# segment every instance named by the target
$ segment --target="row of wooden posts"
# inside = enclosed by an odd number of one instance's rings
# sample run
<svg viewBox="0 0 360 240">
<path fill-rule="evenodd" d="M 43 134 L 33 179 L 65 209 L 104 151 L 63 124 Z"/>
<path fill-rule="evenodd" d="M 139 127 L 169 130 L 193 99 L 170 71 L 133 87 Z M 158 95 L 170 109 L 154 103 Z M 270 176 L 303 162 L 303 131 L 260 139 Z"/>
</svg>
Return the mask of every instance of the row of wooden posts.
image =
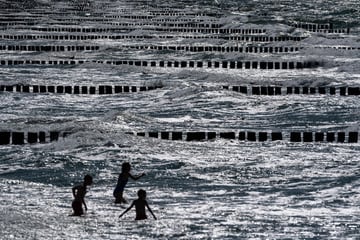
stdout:
<svg viewBox="0 0 360 240">
<path fill-rule="evenodd" d="M 137 92 L 148 91 L 163 87 L 161 85 L 151 86 L 124 86 L 116 85 L 114 86 L 110 85 L 88 86 L 80 86 L 76 85 L 74 86 L 68 85 L 64 86 L 60 85 L 56 86 L 52 85 L 48 86 L 49 85 L 22 85 L 19 84 L 15 85 L 0 85 L 0 92 L 14 92 L 37 93 L 56 93 L 79 94 L 113 94 L 120 93 Z"/>
<path fill-rule="evenodd" d="M 63 33 L 55 34 L 18 34 L 0 34 L 0 39 L 19 40 L 35 40 L 39 39 L 52 40 L 64 40 L 62 41 L 71 40 L 71 41 L 78 40 L 84 41 L 85 40 L 92 40 L 107 39 L 111 40 L 130 39 L 151 39 L 155 38 L 162 39 L 173 39 L 177 38 L 192 39 L 220 39 L 237 41 L 244 42 L 276 42 L 293 41 L 297 42 L 305 39 L 308 37 L 292 36 L 274 36 L 257 35 L 259 36 L 253 35 L 216 35 L 194 34 L 182 35 L 156 34 L 158 35 L 150 34 L 142 34 L 140 35 L 123 33 L 121 34 L 116 33 L 112 34 L 61 34 Z"/>
<path fill-rule="evenodd" d="M 291 87 L 269 86 L 249 86 L 243 85 L 245 86 L 222 86 L 222 89 L 231 90 L 233 91 L 251 95 L 280 95 L 303 94 L 325 94 L 345 96 L 356 96 L 360 95 L 360 87 L 349 87 L 345 86 L 337 87 L 310 87 L 306 86 L 296 87 Z"/>
<path fill-rule="evenodd" d="M 214 23 L 210 24 L 208 23 L 194 24 L 194 22 L 204 22 L 203 18 L 195 18 L 201 16 L 207 16 L 208 14 L 204 13 L 189 13 L 178 11 L 169 11 L 163 10 L 151 11 L 147 11 L 140 15 L 131 15 L 132 10 L 128 9 L 128 10 L 122 9 L 124 10 L 117 10 L 122 14 L 116 15 L 107 15 L 99 17 L 94 16 L 88 17 L 66 18 L 66 14 L 63 18 L 53 18 L 54 20 L 59 21 L 65 22 L 80 21 L 98 21 L 103 22 L 114 21 L 114 19 L 126 18 L 130 18 L 142 20 L 147 20 L 143 22 L 148 24 L 148 20 L 158 22 L 169 22 L 173 21 L 182 22 L 179 24 L 187 23 L 192 24 L 188 26 L 196 27 L 221 28 L 224 24 Z M 328 30 L 334 29 L 333 23 L 322 23 L 300 22 L 290 22 L 286 23 L 293 27 L 307 29 L 307 30 L 320 29 Z M 3 23 L 4 21 L 13 22 L 20 21 L 24 19 L 31 20 L 41 20 L 42 14 L 23 15 L 17 14 L 9 14 L 7 11 L 6 14 L 2 13 L 0 19 Z M 157 16 L 183 16 L 179 19 L 167 18 L 154 18 Z M 45 9 L 41 9 L 38 13 L 42 13 L 46 12 Z M 210 18 L 206 22 L 214 22 L 214 19 Z M 190 17 L 192 18 L 185 19 L 186 16 Z M 69 10 L 67 7 L 64 11 Z M 59 11 L 58 15 L 62 15 Z M 210 14 L 213 17 L 214 14 Z"/>
<path fill-rule="evenodd" d="M 209 141 L 219 139 L 224 139 L 254 142 L 279 141 L 287 140 L 291 142 L 302 142 L 306 143 L 317 142 L 352 143 L 357 143 L 359 135 L 358 132 L 291 132 L 288 134 L 281 132 L 268 132 L 262 131 L 258 132 L 252 131 L 230 131 L 226 132 L 204 131 L 190 131 L 186 132 L 180 131 L 164 131 L 160 132 L 153 131 L 149 132 L 127 132 L 127 134 L 137 135 L 136 136 L 153 138 L 178 141 Z M 20 145 L 27 144 L 46 143 L 59 140 L 60 138 L 64 138 L 72 133 L 70 132 L 51 131 L 49 132 L 42 131 L 36 132 L 8 131 L 0 131 L 0 145 Z"/>
<path fill-rule="evenodd" d="M 299 47 L 285 46 L 273 47 L 269 46 L 222 46 L 208 45 L 202 46 L 180 45 L 177 46 L 173 45 L 123 45 L 118 48 L 127 48 L 141 50 L 160 50 L 158 51 L 167 50 L 179 51 L 202 52 L 229 52 L 252 53 L 279 53 L 298 52 L 300 48 Z M 100 50 L 100 46 L 68 45 L 0 45 L 0 51 L 35 51 L 52 52 L 75 51 L 96 51 Z"/>
<path fill-rule="evenodd" d="M 254 61 L 163 61 L 129 60 L 91 60 L 93 61 L 85 60 L 42 60 L 24 60 L 0 59 L 0 65 L 4 65 L 8 66 L 13 65 L 76 65 L 88 63 L 93 63 L 115 65 L 128 65 L 132 66 L 153 67 L 163 67 L 186 68 L 213 68 L 236 69 L 260 69 L 264 70 L 269 69 L 294 69 L 315 68 L 320 66 L 320 62 L 314 61 L 292 62 L 276 62 Z"/>
<path fill-rule="evenodd" d="M 147 21 L 127 22 L 114 22 L 114 18 L 119 18 L 119 17 L 143 20 L 137 16 L 127 15 L 120 15 L 118 16 L 93 17 L 73 18 L 70 19 L 62 18 L 53 19 L 61 23 L 69 23 L 81 21 L 87 21 L 107 23 L 112 25 L 123 26 L 161 26 L 165 28 L 184 28 L 207 29 L 219 29 L 222 33 L 226 33 L 226 31 L 223 24 L 211 22 L 205 22 L 195 18 L 185 20 L 183 19 L 176 21 L 173 19 L 163 19 L 151 18 L 155 15 L 146 18 Z M 351 28 L 334 28 L 333 23 L 316 23 L 294 22 L 290 22 L 289 25 L 293 27 L 305 29 L 312 32 L 335 33 L 349 33 Z M 6 26 L 27 25 L 31 26 L 37 24 L 41 16 L 35 16 L 31 18 L 27 16 L 11 15 L 6 15 L 0 16 L 0 25 Z M 230 29 L 229 33 L 235 33 L 248 34 L 255 33 L 257 32 L 250 29 L 239 28 L 237 29 Z M 258 29 L 257 33 L 266 32 L 266 29 Z M 62 28 L 61 31 L 73 31 L 75 30 Z M 59 24 L 58 22 L 53 24 Z"/>
<path fill-rule="evenodd" d="M 73 86 L 69 85 L 28 85 L 16 84 L 14 85 L 0 85 L 0 92 L 14 92 L 37 93 L 56 93 L 79 94 L 111 94 L 133 92 L 137 92 L 154 90 L 163 87 L 162 85 L 146 86 L 124 86 L 117 85 L 81 86 L 77 85 Z M 229 90 L 249 95 L 280 95 L 303 94 L 324 94 L 346 96 L 360 96 L 360 87 L 348 87 L 344 86 L 340 87 L 306 87 L 308 86 L 297 87 L 264 86 L 248 86 L 245 85 L 241 86 L 221 86 L 220 89 Z"/>
<path fill-rule="evenodd" d="M 179 45 L 122 45 L 117 48 L 127 48 L 141 50 L 156 50 L 163 51 L 161 50 L 179 51 L 202 52 L 228 52 L 251 53 L 282 53 L 297 52 L 304 47 L 280 46 L 276 47 L 268 46 L 223 46 L 207 45 L 201 46 Z M 0 51 L 37 51 L 48 52 L 79 51 L 99 51 L 101 48 L 101 46 L 97 46 L 71 45 L 0 45 Z M 359 47 L 353 46 L 316 46 L 315 49 L 328 49 L 351 50 L 360 50 L 360 45 Z"/>
<path fill-rule="evenodd" d="M 150 21 L 139 21 L 123 22 L 115 21 L 111 18 L 98 17 L 88 18 L 75 17 L 70 19 L 66 18 L 58 18 L 54 17 L 53 22 L 47 23 L 50 25 L 70 25 L 76 22 L 100 22 L 105 25 L 128 26 L 128 27 L 135 26 L 155 26 L 170 27 L 203 28 L 211 28 L 215 29 L 219 28 L 223 28 L 223 24 L 216 23 L 209 21 L 205 22 L 204 20 L 190 20 L 187 22 L 183 20 L 173 21 L 169 19 L 166 21 L 162 21 L 165 19 L 153 19 Z M 33 26 L 38 25 L 38 23 L 42 18 L 38 16 L 34 17 L 18 16 L 0 16 L 0 26 L 17 26 L 22 27 L 25 25 L 29 26 Z M 240 28 L 245 30 L 240 33 L 250 33 L 244 28 Z"/>
<path fill-rule="evenodd" d="M 144 30 L 148 30 L 164 32 L 178 32 L 201 33 L 226 34 L 243 34 L 247 35 L 256 34 L 262 34 L 266 32 L 266 29 L 261 29 L 255 28 L 257 29 L 243 28 L 218 28 L 206 27 L 202 28 L 186 27 L 172 27 L 148 26 L 146 25 Z M 28 30 L 46 32 L 67 32 L 90 33 L 96 33 L 113 32 L 130 31 L 139 30 L 131 26 L 115 27 L 108 28 L 78 27 L 41 27 L 37 26 L 35 27 L 27 27 L 26 29 Z"/>
<path fill-rule="evenodd" d="M 280 132 L 270 132 L 262 131 L 258 132 L 254 131 L 230 131 L 226 132 L 196 131 L 187 132 L 177 131 L 164 131 L 162 132 L 128 132 L 128 134 L 133 134 L 137 136 L 165 139 L 166 140 L 174 140 L 197 141 L 202 141 L 220 139 L 227 139 L 244 141 L 255 142 L 276 141 L 280 141 L 287 140 L 291 142 L 319 142 L 358 143 L 358 132 L 292 132 L 288 133 Z M 286 137 L 286 135 L 290 135 Z"/>
<path fill-rule="evenodd" d="M 31 144 L 42 143 L 46 143 L 54 141 L 58 141 L 60 138 L 64 138 L 70 134 L 72 133 L 68 132 L 64 132 L 54 131 L 47 132 L 43 131 L 35 132 L 10 131 L 9 131 L 0 131 L 0 145 L 7 145 L 11 144 L 16 145 Z"/>
</svg>

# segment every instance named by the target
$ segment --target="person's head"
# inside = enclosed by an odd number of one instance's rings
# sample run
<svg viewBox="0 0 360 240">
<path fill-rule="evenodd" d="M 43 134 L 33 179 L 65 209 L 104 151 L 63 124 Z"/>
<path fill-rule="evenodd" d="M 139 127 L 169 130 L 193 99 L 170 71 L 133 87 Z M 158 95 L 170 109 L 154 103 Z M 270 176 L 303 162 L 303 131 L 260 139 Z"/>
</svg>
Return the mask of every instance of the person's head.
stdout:
<svg viewBox="0 0 360 240">
<path fill-rule="evenodd" d="M 131 167 L 130 163 L 126 162 L 125 161 L 122 165 L 122 172 L 130 172 Z"/>
<path fill-rule="evenodd" d="M 137 192 L 139 198 L 144 199 L 146 198 L 146 191 L 142 189 L 138 190 L 138 194 Z"/>
<path fill-rule="evenodd" d="M 91 185 L 93 183 L 93 179 L 92 176 L 88 175 L 85 175 L 84 180 L 84 185 Z"/>
</svg>

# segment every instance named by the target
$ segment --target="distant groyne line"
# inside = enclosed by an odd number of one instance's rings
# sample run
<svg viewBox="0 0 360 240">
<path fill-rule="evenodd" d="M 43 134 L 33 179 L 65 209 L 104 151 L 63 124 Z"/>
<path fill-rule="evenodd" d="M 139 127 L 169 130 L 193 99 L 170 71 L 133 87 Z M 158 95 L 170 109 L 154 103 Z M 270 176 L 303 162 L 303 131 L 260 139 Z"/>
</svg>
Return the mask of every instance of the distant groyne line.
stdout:
<svg viewBox="0 0 360 240">
<path fill-rule="evenodd" d="M 29 132 L 17 131 L 0 131 L 0 145 L 7 145 L 11 144 L 16 145 L 30 144 L 43 143 L 47 143 L 55 141 L 57 141 L 62 138 L 64 138 L 68 135 L 72 133 L 68 132 L 54 131 L 37 131 L 39 132 L 33 131 Z"/>
<path fill-rule="evenodd" d="M 246 131 L 241 130 L 237 131 L 226 131 L 222 132 L 214 131 L 154 131 L 145 132 L 143 131 L 137 132 L 125 132 L 128 134 L 143 137 L 166 140 L 181 141 L 212 141 L 222 139 L 244 142 L 260 142 L 281 141 L 299 143 L 358 143 L 359 133 L 355 131 L 314 131 L 316 132 L 308 131 L 304 132 L 300 131 L 283 132 L 279 131 L 254 131 L 256 130 Z M 47 143 L 60 140 L 73 133 L 65 131 L 28 131 L 7 131 L 2 130 L 0 133 L 0 145 L 19 145 L 28 144 Z"/>
<path fill-rule="evenodd" d="M 121 47 L 140 50 L 148 50 L 146 49 L 155 50 L 166 50 L 179 51 L 202 52 L 228 52 L 251 53 L 279 53 L 298 52 L 301 47 L 293 46 L 295 47 L 289 46 L 281 46 L 277 47 L 269 46 L 223 46 L 205 45 L 201 46 L 177 45 L 125 45 Z"/>
<path fill-rule="evenodd" d="M 45 52 L 54 52 L 73 51 L 96 51 L 100 50 L 100 46 L 88 45 L 52 45 L 48 44 L 50 45 L 0 45 L 0 51 L 24 51 Z"/>
<path fill-rule="evenodd" d="M 226 139 L 243 141 L 254 142 L 279 141 L 298 142 L 326 142 L 349 143 L 357 143 L 359 135 L 358 132 L 347 132 L 337 131 L 325 132 L 321 131 L 317 132 L 299 132 L 301 131 L 286 132 L 250 131 L 243 131 L 228 131 L 224 132 L 208 131 L 164 131 L 158 132 L 154 131 L 146 132 L 126 132 L 130 134 L 143 137 L 155 138 L 167 140 L 196 141 L 206 141 L 220 139 Z"/>
<path fill-rule="evenodd" d="M 291 22 L 289 25 L 296 28 L 301 28 L 311 32 L 328 33 L 344 33 L 349 34 L 350 32 L 350 28 L 334 28 L 333 23 L 318 23 L 298 22 Z"/>
<path fill-rule="evenodd" d="M 153 86 L 138 86 L 110 85 L 88 86 L 84 86 L 74 85 L 76 86 L 68 85 L 26 85 L 16 84 L 14 85 L 0 85 L 0 92 L 12 92 L 35 93 L 49 93 L 82 94 L 113 94 L 135 92 L 149 91 L 161 88 L 163 87 L 159 85 Z"/>
<path fill-rule="evenodd" d="M 195 13 L 173 12 L 156 12 L 152 11 L 152 13 L 148 14 L 148 11 L 135 15 L 134 15 L 131 10 L 128 11 L 117 11 L 116 13 L 122 12 L 120 15 L 113 15 L 95 14 L 95 16 L 90 16 L 78 18 L 74 19 L 76 20 L 85 21 L 114 21 L 114 19 L 132 19 L 130 20 L 159 21 L 156 17 L 160 16 L 179 17 L 183 17 L 182 20 L 185 21 L 195 21 L 199 18 L 196 17 L 208 16 L 208 14 L 202 13 Z M 58 21 L 60 20 L 69 21 L 75 20 L 68 17 L 69 11 L 77 17 L 80 9 L 76 8 L 56 8 L 57 12 L 55 13 L 47 8 L 43 9 L 32 9 L 28 11 L 31 15 L 20 14 L 15 14 L 11 12 L 15 10 L 16 13 L 20 10 L 16 9 L 6 8 L 2 9 L 2 13 L 0 15 L 3 21 L 7 20 L 9 22 L 13 21 L 17 21 L 23 19 L 32 20 L 42 20 L 42 17 L 47 16 L 51 16 L 54 20 Z M 216 21 L 213 19 L 209 18 L 208 22 L 209 21 Z M 62 16 L 63 14 L 64 18 L 59 18 L 58 15 Z M 189 18 L 183 18 L 187 16 Z"/>
<path fill-rule="evenodd" d="M 333 49 L 350 51 L 353 50 L 360 50 L 360 46 L 318 46 L 310 47 L 286 46 L 244 46 L 234 45 L 230 46 L 212 45 L 152 45 L 124 45 L 114 46 L 114 48 L 124 49 L 147 50 L 155 50 L 162 51 L 166 50 L 173 51 L 205 52 L 227 52 L 250 53 L 283 53 L 298 52 L 302 49 Z M 96 45 L 53 45 L 49 44 L 45 45 L 18 45 L 12 44 L 10 45 L 0 45 L 0 51 L 22 51 L 45 52 L 60 52 L 89 51 L 97 51 L 101 50 L 102 46 Z"/>
<path fill-rule="evenodd" d="M 360 95 L 360 87 L 356 86 L 350 87 L 351 86 L 329 87 L 318 87 L 300 86 L 296 87 L 290 86 L 292 87 L 268 86 L 251 86 L 243 85 L 241 86 L 222 86 L 221 88 L 225 90 L 235 91 L 241 93 L 248 95 L 266 95 L 270 96 L 279 95 L 290 95 L 307 94 L 305 95 L 312 94 L 318 94 L 323 95 L 327 94 L 331 95 L 350 96 L 356 96 Z"/>
<path fill-rule="evenodd" d="M 175 18 L 162 18 L 140 19 L 135 19 L 139 21 L 130 21 L 123 14 L 119 15 L 107 15 L 95 16 L 87 17 L 74 15 L 71 19 L 68 15 L 64 15 L 64 17 L 59 17 L 60 12 L 50 18 L 54 21 L 52 22 L 46 23 L 52 25 L 72 25 L 79 22 L 96 23 L 109 24 L 129 26 L 140 26 L 144 25 L 165 26 L 189 27 L 208 28 L 220 28 L 225 25 L 218 23 L 218 19 L 207 18 L 209 19 L 195 18 L 197 17 L 189 18 L 183 18 L 179 19 Z M 25 25 L 34 26 L 38 24 L 46 14 L 33 15 L 19 14 L 6 14 L 2 13 L 0 16 L 0 26 L 8 26 Z M 122 18 L 129 22 L 124 22 L 116 21 L 117 18 Z M 132 15 L 128 15 L 129 17 Z"/>
<path fill-rule="evenodd" d="M 55 60 L 20 60 L 0 59 L 0 66 L 30 65 L 78 65 L 88 63 L 92 63 L 112 65 L 125 65 L 143 67 L 178 68 L 213 68 L 236 69 L 259 69 L 263 70 L 296 69 L 315 68 L 321 66 L 320 62 L 314 61 L 293 62 L 289 62 L 281 61 L 283 62 L 255 61 L 183 61 L 169 61 L 155 60 L 151 61 L 141 60 L 79 60 Z"/>
<path fill-rule="evenodd" d="M 151 39 L 155 38 L 162 39 L 172 39 L 176 38 L 193 39 L 218 39 L 231 40 L 245 42 L 276 42 L 293 41 L 298 42 L 303 40 L 308 37 L 292 36 L 277 36 L 255 35 L 238 35 L 220 34 L 216 35 L 212 34 L 194 34 L 192 35 L 188 34 L 184 35 L 154 34 L 145 33 L 140 35 L 138 34 L 128 34 L 124 33 L 120 34 L 119 33 L 109 34 L 100 34 L 90 33 L 86 34 L 82 33 L 74 34 L 40 34 L 34 33 L 30 34 L 29 33 L 25 34 L 0 34 L 0 39 L 19 40 L 34 40 L 38 39 L 51 40 L 74 41 L 94 40 L 105 39 L 111 40 L 132 39 Z"/>
<path fill-rule="evenodd" d="M 145 30 L 161 32 L 170 32 L 193 33 L 220 34 L 240 34 L 247 35 L 258 34 L 262 34 L 266 32 L 266 29 L 262 29 L 254 28 L 256 29 L 248 28 L 230 28 L 208 27 L 194 27 L 187 24 L 183 24 L 184 26 L 179 26 L 165 27 L 158 26 L 151 24 L 143 24 L 141 30 Z M 122 26 L 120 27 L 109 27 L 105 28 L 95 27 L 59 27 L 51 26 L 53 27 L 36 27 L 18 28 L 19 30 L 24 29 L 33 31 L 48 32 L 67 32 L 90 33 L 96 33 L 117 32 L 132 31 L 139 30 L 139 28 L 134 28 L 132 24 Z"/>
<path fill-rule="evenodd" d="M 344 46 L 340 45 L 328 46 L 314 46 L 310 47 L 296 46 L 253 46 L 249 45 L 243 46 L 235 45 L 237 46 L 233 46 L 203 45 L 122 45 L 121 48 L 127 48 L 139 50 L 165 50 L 180 51 L 203 52 L 229 52 L 252 53 L 282 53 L 297 52 L 303 49 L 328 49 L 345 50 L 349 51 L 354 50 L 360 50 L 360 46 Z"/>
<path fill-rule="evenodd" d="M 160 50 L 158 51 L 166 50 L 179 51 L 202 52 L 228 52 L 251 53 L 281 53 L 298 52 L 301 47 L 283 46 L 276 47 L 268 46 L 227 46 L 205 45 L 201 46 L 181 45 L 120 45 L 113 47 L 122 49 L 125 48 L 140 50 Z M 52 52 L 75 51 L 96 51 L 100 50 L 101 46 L 71 45 L 52 45 L 0 45 L 0 51 L 21 51 Z"/>
<path fill-rule="evenodd" d="M 195 14 L 192 18 L 178 20 L 170 19 L 159 19 L 153 17 L 160 16 L 186 16 L 179 13 L 179 15 L 163 15 L 159 14 L 143 15 L 135 16 L 137 15 L 129 15 L 111 16 L 93 17 L 61 18 L 57 17 L 53 18 L 54 22 L 49 24 L 58 25 L 58 24 L 65 25 L 72 25 L 76 22 L 92 22 L 113 25 L 113 26 L 132 27 L 136 26 L 143 27 L 149 27 L 151 31 L 155 27 L 161 31 L 188 31 L 184 29 L 197 29 L 193 31 L 210 33 L 238 33 L 245 34 L 247 30 L 241 31 L 246 28 L 225 28 L 223 24 L 213 22 L 217 20 L 211 19 L 206 20 L 195 18 Z M 329 33 L 341 33 L 350 34 L 350 27 L 342 28 L 334 28 L 333 23 L 318 23 L 296 22 L 291 22 L 287 24 L 292 27 L 304 29 L 310 32 Z M 40 21 L 42 16 L 34 16 L 4 15 L 0 15 L 0 26 L 35 26 Z M 117 18 L 139 20 L 134 22 L 113 22 Z M 37 30 L 44 31 L 45 27 L 37 27 Z M 102 31 L 109 28 L 98 28 L 98 32 Z M 56 27 L 58 31 L 66 29 L 64 28 L 60 28 Z M 266 29 L 260 29 L 265 33 Z M 75 30 L 69 29 L 66 31 L 73 31 Z M 127 29 L 131 31 L 135 29 Z M 121 28 L 120 31 L 125 29 Z M 119 30 L 119 29 L 111 29 L 115 30 Z"/>
<path fill-rule="evenodd" d="M 79 94 L 111 94 L 135 92 L 149 91 L 162 88 L 162 85 L 146 86 L 118 85 L 101 85 L 97 86 L 71 85 L 25 85 L 21 84 L 5 85 L 0 85 L 0 92 L 13 92 L 36 93 L 56 93 Z M 254 86 L 242 85 L 240 86 L 220 86 L 218 89 L 233 91 L 248 95 L 261 95 L 268 96 L 291 95 L 298 95 L 302 94 L 309 95 L 327 95 L 354 96 L 360 96 L 360 86 L 320 87 L 311 87 L 307 86 L 295 87 L 267 86 Z M 202 86 L 203 89 L 207 88 L 206 86 Z M 208 89 L 217 89 L 212 87 L 211 87 Z"/>
</svg>

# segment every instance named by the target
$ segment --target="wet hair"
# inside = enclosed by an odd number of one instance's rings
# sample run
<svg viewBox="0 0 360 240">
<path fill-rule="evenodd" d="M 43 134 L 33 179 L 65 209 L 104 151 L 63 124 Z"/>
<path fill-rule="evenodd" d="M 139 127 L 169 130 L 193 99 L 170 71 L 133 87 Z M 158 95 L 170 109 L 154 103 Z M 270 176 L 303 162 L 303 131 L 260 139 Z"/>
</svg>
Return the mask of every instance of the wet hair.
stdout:
<svg viewBox="0 0 360 240">
<path fill-rule="evenodd" d="M 85 174 L 84 181 L 84 182 L 88 184 L 88 185 L 92 184 L 93 180 L 92 176 L 91 176 L 87 174 L 86 176 Z"/>
<path fill-rule="evenodd" d="M 124 172 L 129 171 L 131 167 L 129 162 L 124 162 L 122 165 L 122 172 Z"/>
<path fill-rule="evenodd" d="M 138 190 L 138 194 L 137 192 L 139 198 L 142 197 L 146 197 L 146 191 L 142 189 Z"/>
</svg>

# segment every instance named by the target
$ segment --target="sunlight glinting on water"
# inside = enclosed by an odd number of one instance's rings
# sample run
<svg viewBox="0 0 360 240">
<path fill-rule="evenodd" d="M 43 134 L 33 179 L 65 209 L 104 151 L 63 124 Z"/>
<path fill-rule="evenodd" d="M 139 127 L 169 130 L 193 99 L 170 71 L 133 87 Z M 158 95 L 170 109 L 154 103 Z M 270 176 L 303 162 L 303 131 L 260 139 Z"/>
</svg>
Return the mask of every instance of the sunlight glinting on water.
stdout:
<svg viewBox="0 0 360 240">
<path fill-rule="evenodd" d="M 359 1 L 207 1 L 75 1 L 32 0 L 28 1 L 1 1 L 0 58 L 0 132 L 24 132 L 25 144 L 0 144 L 0 221 L 1 239 L 287 239 L 357 239 L 360 219 L 359 145 L 357 140 L 351 144 L 349 132 L 354 132 L 358 138 L 360 114 L 358 93 L 351 95 L 349 88 L 359 88 L 360 65 L 359 22 Z M 119 216 L 130 204 L 114 204 L 113 193 L 122 165 L 126 161 L 131 163 L 133 175 L 146 174 L 138 180 L 129 180 L 123 195 L 131 204 L 140 188 L 147 190 L 147 201 L 158 219 L 154 220 L 148 211 L 148 220 L 135 221 L 135 209 L 131 210 L 119 220 Z M 88 210 L 83 217 L 71 217 L 72 187 L 81 182 L 85 174 L 92 174 L 94 181 L 86 195 Z M 311 134 L 311 141 L 291 141 L 291 131 L 325 133 L 324 140 L 318 141 Z M 216 139 L 207 138 L 201 141 L 186 141 L 187 132 L 216 132 Z M 267 141 L 239 140 L 240 132 L 266 132 Z M 46 143 L 27 144 L 27 132 L 46 132 Z M 255 87 L 262 91 L 271 87 L 281 87 L 281 94 L 267 95 L 256 93 Z M 72 94 L 56 92 L 58 86 L 74 86 Z M 47 51 L 24 50 L 24 46 L 48 46 Z M 53 87 L 53 92 L 35 92 L 35 86 Z M 237 139 L 219 138 L 221 133 L 235 132 Z M 59 140 L 50 142 L 49 132 L 60 132 Z M 181 132 L 181 140 L 167 140 L 165 136 L 175 136 L 173 132 Z M 100 93 L 100 86 L 111 86 L 112 94 Z M 273 132 L 281 132 L 283 140 L 271 141 Z M 294 67 L 303 62 L 317 63 L 310 68 Z M 30 86 L 31 92 L 18 92 L 19 86 Z M 245 32 L 227 34 L 225 29 L 239 29 Z M 88 89 L 88 93 L 76 93 L 75 86 Z M 14 35 L 39 37 L 35 39 L 17 39 Z M 17 64 L 27 60 L 37 60 L 39 64 Z M 335 132 L 333 141 L 327 139 L 327 133 Z M 247 88 L 247 93 L 235 91 L 237 87 Z M 348 87 L 348 95 L 342 93 L 341 87 Z M 210 51 L 194 50 L 203 46 Z M 159 133 L 158 137 L 150 137 L 149 133 Z M 63 46 L 64 51 L 51 51 L 55 49 Z M 340 131 L 346 134 L 341 143 Z M 115 94 L 120 85 L 124 91 Z M 320 93 L 320 87 L 325 87 L 326 93 Z M 75 50 L 82 46 L 91 46 L 82 50 Z M 98 89 L 90 95 L 90 87 Z M 329 93 L 331 86 L 336 88 L 334 93 Z M 14 86 L 10 92 L 5 86 Z M 286 38 L 275 42 L 276 37 Z"/>
</svg>

